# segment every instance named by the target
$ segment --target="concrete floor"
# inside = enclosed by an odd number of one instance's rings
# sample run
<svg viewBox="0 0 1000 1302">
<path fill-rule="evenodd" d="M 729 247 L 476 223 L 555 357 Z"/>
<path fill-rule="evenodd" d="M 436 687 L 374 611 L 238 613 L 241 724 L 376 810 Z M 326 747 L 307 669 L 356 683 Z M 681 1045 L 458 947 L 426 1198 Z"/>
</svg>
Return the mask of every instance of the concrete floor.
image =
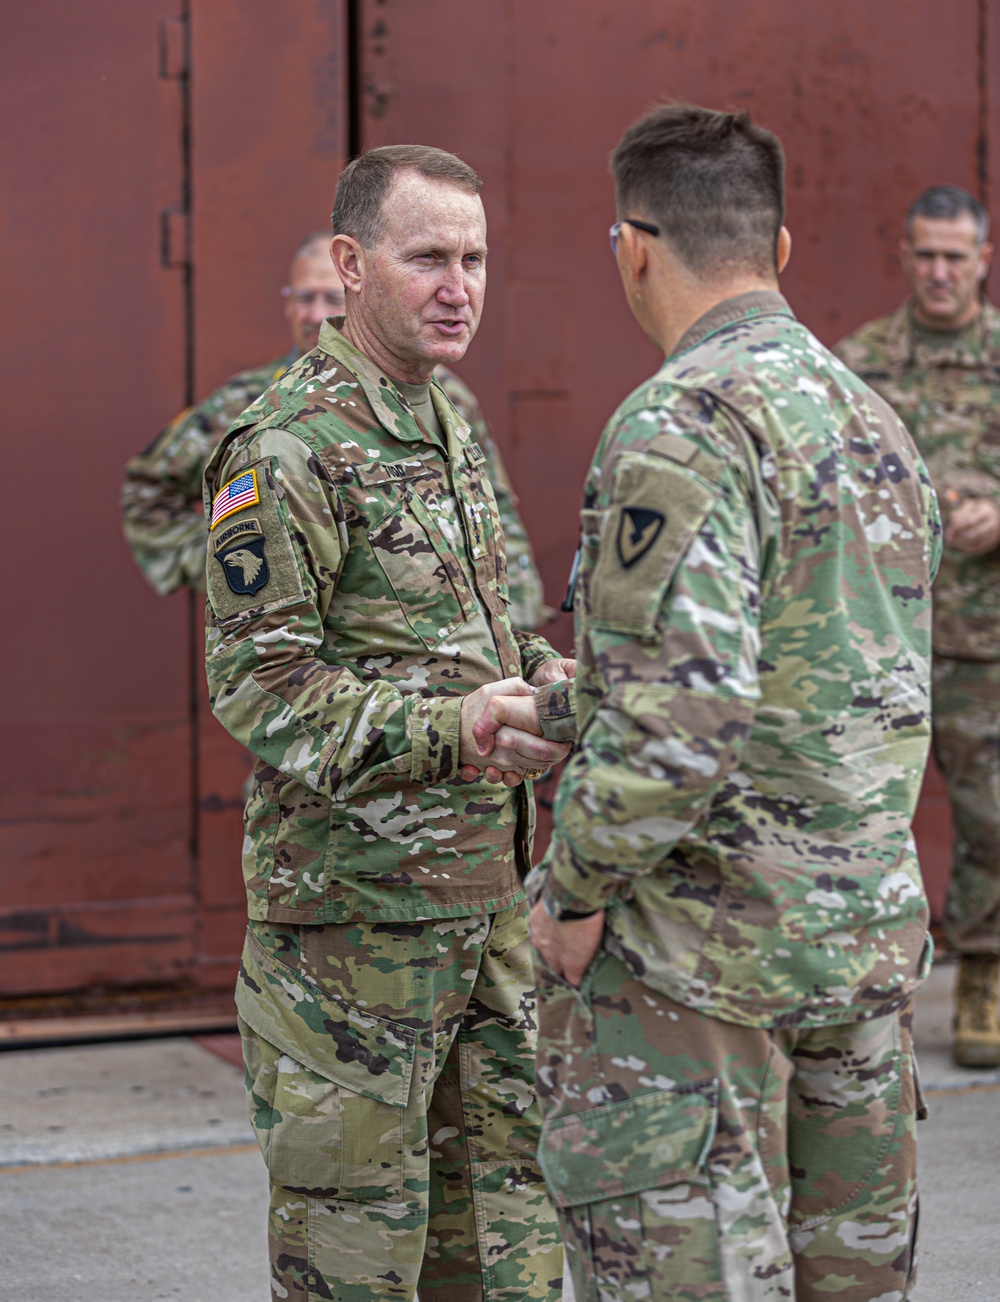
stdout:
<svg viewBox="0 0 1000 1302">
<path fill-rule="evenodd" d="M 182 1297 L 185 1302 L 267 1302 L 266 1178 L 244 1111 L 241 1072 L 186 1038 L 75 1047 L 0 1052 L 0 1096 L 5 1100 L 0 1135 L 0 1296 L 24 1302 L 151 1302 Z M 974 1072 L 952 1067 L 947 1052 L 953 965 L 936 968 L 918 1004 L 917 1039 L 922 1077 L 932 1114 L 921 1130 L 922 1209 L 920 1279 L 912 1302 L 998 1302 L 1000 1295 L 996 1250 L 1000 1228 L 1000 1072 Z"/>
</svg>

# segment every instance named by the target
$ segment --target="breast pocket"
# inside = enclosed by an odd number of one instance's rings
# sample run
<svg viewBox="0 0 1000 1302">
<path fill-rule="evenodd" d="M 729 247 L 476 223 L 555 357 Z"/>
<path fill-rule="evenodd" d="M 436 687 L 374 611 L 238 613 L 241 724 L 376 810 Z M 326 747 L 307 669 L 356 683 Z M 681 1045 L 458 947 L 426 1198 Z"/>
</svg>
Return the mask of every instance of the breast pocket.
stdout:
<svg viewBox="0 0 1000 1302">
<path fill-rule="evenodd" d="M 435 499 L 436 510 L 432 511 L 417 492 L 410 488 L 394 511 L 369 532 L 368 539 L 376 559 L 393 591 L 408 624 L 426 648 L 432 649 L 452 635 L 475 610 L 475 599 L 458 558 L 456 547 L 462 535 L 457 515 Z"/>
</svg>

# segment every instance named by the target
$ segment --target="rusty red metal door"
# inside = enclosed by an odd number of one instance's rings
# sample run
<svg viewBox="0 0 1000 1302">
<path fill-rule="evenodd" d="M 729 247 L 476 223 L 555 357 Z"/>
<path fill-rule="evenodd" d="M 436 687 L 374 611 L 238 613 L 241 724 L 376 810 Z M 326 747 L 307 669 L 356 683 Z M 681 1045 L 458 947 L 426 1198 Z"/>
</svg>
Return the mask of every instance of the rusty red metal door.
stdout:
<svg viewBox="0 0 1000 1302">
<path fill-rule="evenodd" d="M 4 780 L 0 786 L 0 990 L 7 1016 L 54 1005 L 35 997 L 87 991 L 120 1002 L 123 989 L 180 990 L 231 985 L 244 914 L 239 865 L 241 788 L 248 761 L 206 715 L 201 664 L 201 612 L 184 594 L 160 600 L 144 585 L 121 539 L 117 501 L 123 465 L 177 410 L 234 372 L 283 352 L 288 346 L 278 298 L 290 253 L 303 234 L 324 225 L 346 143 L 344 0 L 306 0 L 280 13 L 266 0 L 99 0 L 82 7 L 38 0 L 5 21 L 1 94 L 4 111 L 2 220 L 7 494 L 3 515 L 7 608 Z"/>
<path fill-rule="evenodd" d="M 361 0 L 361 132 L 366 145 L 416 139 L 454 150 L 482 172 L 489 228 L 490 282 L 484 321 L 462 370 L 483 401 L 510 467 L 552 602 L 561 598 L 575 540 L 582 477 L 603 422 L 632 386 L 654 370 L 660 360 L 629 317 L 608 250 L 607 228 L 615 216 L 607 157 L 627 123 L 662 96 L 752 113 L 781 136 L 788 154 L 788 213 L 795 246 L 783 289 L 801 318 L 826 342 L 831 343 L 864 320 L 891 310 L 907 291 L 895 257 L 903 211 L 920 188 L 943 179 L 962 184 L 987 198 L 1000 144 L 993 87 L 1000 46 L 989 6 L 966 0 L 950 5 L 946 24 L 935 0 L 833 0 L 815 6 L 788 0 L 558 0 L 506 0 L 472 10 L 464 0 Z M 934 901 L 939 905 L 949 862 L 939 816 L 925 806 L 920 823 L 922 857 Z M 571 633 L 565 620 L 554 637 L 566 647 Z"/>
</svg>

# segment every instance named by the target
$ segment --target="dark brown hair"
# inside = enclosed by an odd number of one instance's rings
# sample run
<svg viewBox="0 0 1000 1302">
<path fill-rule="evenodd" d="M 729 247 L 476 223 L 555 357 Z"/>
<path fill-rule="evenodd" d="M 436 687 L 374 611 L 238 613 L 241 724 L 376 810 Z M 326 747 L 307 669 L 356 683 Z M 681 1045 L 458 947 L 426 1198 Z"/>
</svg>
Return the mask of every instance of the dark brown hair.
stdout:
<svg viewBox="0 0 1000 1302">
<path fill-rule="evenodd" d="M 700 276 L 744 267 L 764 276 L 776 272 L 777 241 L 784 217 L 784 153 L 776 136 L 752 122 L 748 113 L 725 113 L 685 104 L 663 104 L 650 111 L 628 128 L 610 157 L 619 217 L 636 216 L 654 222 L 679 258 Z"/>
<path fill-rule="evenodd" d="M 454 155 L 438 148 L 419 145 L 393 145 L 368 150 L 348 164 L 339 178 L 332 215 L 333 234 L 347 234 L 369 249 L 377 244 L 384 230 L 382 209 L 397 172 L 411 169 L 425 176 L 447 181 L 470 193 L 479 195 L 483 182 L 474 170 Z"/>
</svg>

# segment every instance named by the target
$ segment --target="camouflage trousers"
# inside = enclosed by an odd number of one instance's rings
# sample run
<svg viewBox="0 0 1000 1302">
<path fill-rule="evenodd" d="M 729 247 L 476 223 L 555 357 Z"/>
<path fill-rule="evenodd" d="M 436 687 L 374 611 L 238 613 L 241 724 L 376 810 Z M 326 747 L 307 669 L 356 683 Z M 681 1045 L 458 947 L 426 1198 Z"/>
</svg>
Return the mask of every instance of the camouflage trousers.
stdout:
<svg viewBox="0 0 1000 1302">
<path fill-rule="evenodd" d="M 713 1020 L 644 986 L 613 954 L 601 953 L 577 992 L 539 961 L 539 1046 L 537 1086 L 544 1119 L 539 1161 L 557 1206 L 577 1302 L 903 1302 L 912 1284 L 916 1225 L 916 1084 L 912 1066 L 909 1013 L 820 1029 L 754 1029 Z"/>
<path fill-rule="evenodd" d="M 237 991 L 251 1119 L 269 1172 L 272 1192 L 269 1231 L 273 1298 L 343 1302 L 413 1298 L 419 1284 L 421 1302 L 553 1302 L 560 1297 L 563 1256 L 557 1222 L 536 1162 L 540 1121 L 533 1085 L 535 1006 L 524 904 L 498 913 L 431 922 L 312 926 L 250 925 Z"/>
<path fill-rule="evenodd" d="M 945 932 L 950 946 L 960 952 L 1000 954 L 1000 662 L 977 662 L 935 657 L 933 669 L 933 751 L 947 783 L 954 824 L 952 870 L 945 910 Z"/>
</svg>

